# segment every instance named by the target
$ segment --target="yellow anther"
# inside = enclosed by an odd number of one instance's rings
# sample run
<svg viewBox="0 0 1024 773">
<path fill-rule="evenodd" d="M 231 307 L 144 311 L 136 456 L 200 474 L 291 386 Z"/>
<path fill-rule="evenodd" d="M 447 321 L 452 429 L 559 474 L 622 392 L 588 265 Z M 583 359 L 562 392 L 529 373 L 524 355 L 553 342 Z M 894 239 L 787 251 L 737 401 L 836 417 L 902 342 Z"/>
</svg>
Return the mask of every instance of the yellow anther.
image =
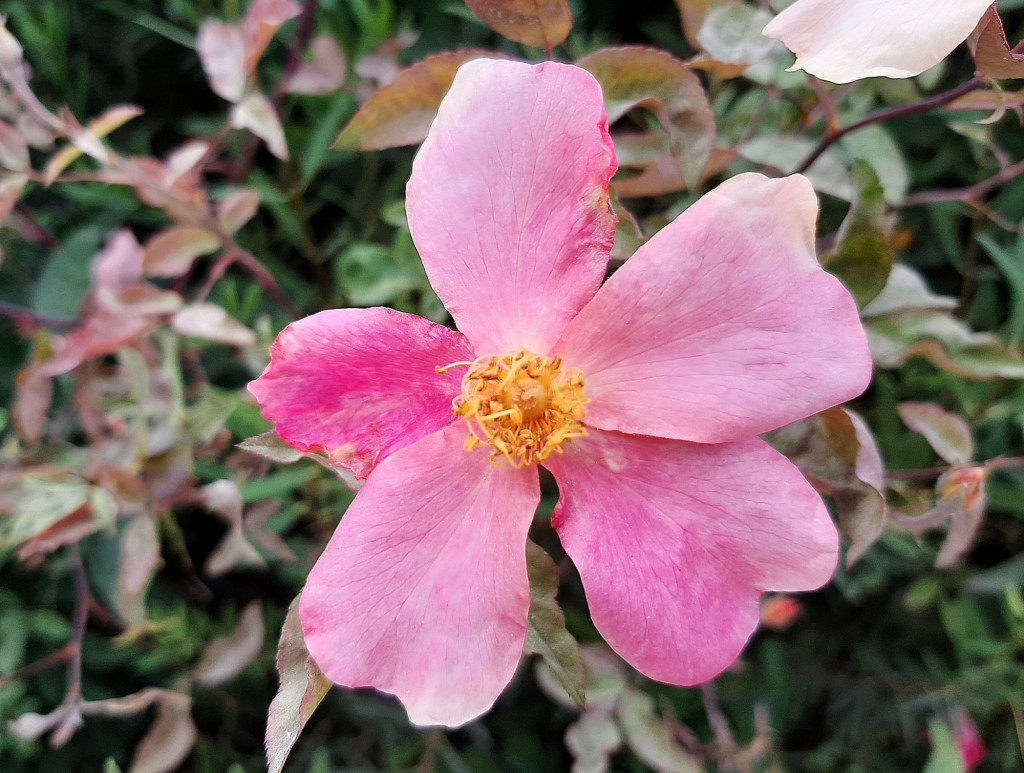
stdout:
<svg viewBox="0 0 1024 773">
<path fill-rule="evenodd" d="M 451 367 L 466 366 L 468 370 L 463 380 L 462 394 L 453 400 L 453 412 L 467 421 L 470 432 L 464 447 L 469 452 L 482 445 L 491 446 L 491 460 L 496 463 L 507 462 L 517 468 L 544 461 L 554 453 L 562 453 L 561 445 L 571 439 L 586 436 L 586 431 L 581 421 L 584 417 L 584 406 L 589 402 L 585 396 L 583 374 L 578 370 L 563 370 L 561 357 L 550 359 L 521 349 L 499 356 L 483 356 L 472 362 L 460 362 L 438 367 L 437 372 L 443 376 Z"/>
</svg>

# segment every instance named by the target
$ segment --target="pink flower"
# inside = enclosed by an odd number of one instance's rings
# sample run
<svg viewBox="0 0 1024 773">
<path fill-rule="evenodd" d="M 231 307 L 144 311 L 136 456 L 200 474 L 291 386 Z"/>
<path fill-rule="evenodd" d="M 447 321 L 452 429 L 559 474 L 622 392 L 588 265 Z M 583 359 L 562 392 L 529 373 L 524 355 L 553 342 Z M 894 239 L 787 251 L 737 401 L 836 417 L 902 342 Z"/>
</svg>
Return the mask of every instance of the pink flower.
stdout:
<svg viewBox="0 0 1024 773">
<path fill-rule="evenodd" d="M 617 167 L 600 88 L 588 73 L 572 66 L 479 60 L 462 66 L 416 159 L 407 191 L 408 221 L 431 283 L 459 326 L 460 332 L 385 308 L 325 311 L 287 326 L 274 344 L 270 367 L 249 387 L 282 437 L 300 450 L 323 450 L 366 482 L 309 577 L 299 607 L 308 650 L 327 676 L 342 686 L 371 686 L 399 697 L 415 724 L 459 725 L 485 712 L 509 682 L 520 659 L 527 630 L 529 595 L 524 546 L 540 497 L 538 464 L 551 470 L 562 494 L 552 522 L 583 580 L 593 620 L 610 645 L 646 676 L 683 686 L 711 679 L 735 660 L 758 623 L 761 592 L 813 590 L 829 580 L 837 561 L 838 535 L 821 500 L 794 467 L 756 435 L 859 395 L 870 379 L 871 361 L 853 300 L 839 282 L 819 268 L 813 249 L 817 199 L 806 179 L 741 175 L 717 188 L 656 235 L 602 286 L 617 223 L 609 204 L 609 181 Z"/>
<path fill-rule="evenodd" d="M 845 83 L 868 77 L 908 78 L 917 75 L 939 63 L 974 30 L 993 0 L 820 0 L 797 0 L 765 27 L 764 34 L 781 41 L 798 56 L 792 69 L 802 69 L 827 81 Z"/>
</svg>

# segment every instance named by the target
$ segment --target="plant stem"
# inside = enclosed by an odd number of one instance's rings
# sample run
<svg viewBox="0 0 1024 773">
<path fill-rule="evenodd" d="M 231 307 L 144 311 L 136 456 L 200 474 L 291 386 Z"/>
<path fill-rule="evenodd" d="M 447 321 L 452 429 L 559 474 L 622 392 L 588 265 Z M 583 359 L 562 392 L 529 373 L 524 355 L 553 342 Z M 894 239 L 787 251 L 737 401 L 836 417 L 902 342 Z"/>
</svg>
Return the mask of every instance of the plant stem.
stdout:
<svg viewBox="0 0 1024 773">
<path fill-rule="evenodd" d="M 849 125 L 827 133 L 815 148 L 796 169 L 796 173 L 804 172 L 825 152 L 836 142 L 845 136 L 865 127 L 899 118 L 925 113 L 942 107 L 984 85 L 984 81 L 977 77 L 953 89 L 915 103 L 884 109 L 871 114 Z"/>
</svg>

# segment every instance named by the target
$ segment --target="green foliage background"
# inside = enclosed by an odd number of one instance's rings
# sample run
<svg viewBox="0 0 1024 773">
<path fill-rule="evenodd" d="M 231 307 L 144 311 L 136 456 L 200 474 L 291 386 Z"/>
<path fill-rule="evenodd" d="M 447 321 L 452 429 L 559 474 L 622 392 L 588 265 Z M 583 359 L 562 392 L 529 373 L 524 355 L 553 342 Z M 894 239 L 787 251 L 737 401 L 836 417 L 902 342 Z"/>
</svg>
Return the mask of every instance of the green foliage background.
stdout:
<svg viewBox="0 0 1024 773">
<path fill-rule="evenodd" d="M 949 571 L 932 569 L 941 534 L 920 539 L 893 529 L 827 589 L 802 599 L 803 615 L 789 630 L 758 633 L 739 666 L 716 681 L 717 699 L 741 747 L 755 739 L 762 709 L 771 728 L 759 770 L 883 772 L 958 770 L 948 757 L 930 756 L 929 723 L 965 708 L 978 724 L 989 753 L 979 771 L 1020 771 L 1024 713 L 1024 470 L 1006 469 L 992 475 L 988 517 L 965 563 Z M 199 741 L 182 770 L 239 773 L 264 769 L 262 742 L 267 708 L 276 690 L 274 651 L 286 608 L 351 496 L 340 482 L 308 460 L 291 466 L 265 466 L 240 487 L 246 505 L 282 501 L 266 528 L 283 538 L 299 560 L 208 577 L 200 569 L 225 533 L 225 525 L 196 504 L 176 504 L 159 522 L 163 562 L 146 602 L 151 630 L 125 641 L 116 620 L 95 614 L 84 639 L 82 690 L 90 701 L 119 696 L 151 686 L 177 687 L 213 638 L 230 634 L 247 602 L 262 601 L 266 625 L 263 652 L 227 684 L 192 690 Z M 386 304 L 444 321 L 444 311 L 428 286 L 403 221 L 402 198 L 414 148 L 363 154 L 329 148 L 360 104 L 350 85 L 327 97 L 288 97 L 282 116 L 293 159 L 281 164 L 239 131 L 228 137 L 223 165 L 210 177 L 212 193 L 239 181 L 259 191 L 264 206 L 237 238 L 268 267 L 302 314 L 340 306 Z M 163 156 L 187 137 L 217 133 L 227 106 L 209 90 L 193 46 L 198 26 L 209 17 L 237 19 L 244 9 L 238 0 L 7 0 L 3 9 L 33 68 L 33 88 L 47 106 L 66 105 L 83 121 L 120 102 L 139 104 L 146 114 L 116 133 L 116 146 L 126 155 Z M 573 765 L 562 736 L 578 715 L 545 697 L 527 664 L 490 715 L 460 731 L 413 730 L 396 703 L 372 693 L 333 691 L 305 729 L 287 769 L 298 771 L 566 771 Z M 997 188 L 985 201 L 992 218 L 958 202 L 897 211 L 898 261 L 919 270 L 935 291 L 958 298 L 956 315 L 976 330 L 996 331 L 1017 359 L 1024 336 L 1024 238 L 1004 224 L 1024 225 L 1024 177 Z M 112 230 L 127 224 L 142 238 L 167 224 L 163 212 L 141 205 L 130 189 L 92 182 L 30 188 L 21 201 L 54 240 L 30 241 L 1 229 L 0 300 L 59 318 L 75 318 L 90 288 L 89 264 Z M 896 406 L 901 400 L 934 401 L 969 421 L 980 460 L 1023 455 L 1024 392 L 1019 379 L 968 379 L 915 359 L 877 372 L 873 389 L 853 406 L 866 417 L 891 470 L 930 468 L 941 463 L 925 441 L 900 423 Z M 996 172 L 994 145 L 1016 160 L 1024 157 L 1024 132 L 1012 113 L 990 128 L 941 111 L 888 123 L 882 140 L 864 140 L 864 155 L 901 155 L 911 191 L 964 188 Z M 441 50 L 481 46 L 521 56 L 519 46 L 497 38 L 455 0 L 322 0 L 316 23 L 339 40 L 352 65 L 406 29 L 421 33 L 400 59 L 408 64 Z M 186 384 L 183 409 L 197 422 L 202 410 L 226 442 L 197 454 L 194 471 L 199 485 L 231 477 L 240 464 L 230 446 L 269 428 L 242 392 L 251 368 L 227 347 L 161 339 L 165 374 Z M 72 638 L 73 560 L 63 549 L 35 563 L 18 562 L 10 550 L 0 553 L 0 677 L 61 648 Z M 92 717 L 64 748 L 23 741 L 0 729 L 0 768 L 6 773 L 103 770 L 109 758 L 125 769 L 153 711 L 126 718 Z M 590 0 L 573 4 L 577 24 L 562 53 L 572 59 L 609 44 L 639 43 L 690 56 L 672 2 Z M 797 125 L 813 93 L 798 87 L 781 97 L 753 82 L 711 80 L 710 91 L 722 145 L 740 140 L 756 112 L 762 124 L 786 131 Z M 233 268 L 209 298 L 258 333 L 264 349 L 291 317 L 247 275 Z M 65 670 L 59 667 L 0 686 L 0 721 L 53 710 L 65 694 Z M 714 735 L 701 691 L 665 687 L 633 677 L 661 711 L 710 744 Z M 80 545 L 92 591 L 103 606 L 117 581 L 120 526 L 87 537 Z M 13 404 L 17 374 L 37 346 L 8 320 L 0 320 L 0 406 Z M 35 463 L 67 463 L 86 442 L 70 418 L 73 377 L 61 376 L 52 413 L 68 427 L 59 441 L 31 452 Z M 866 84 L 843 103 L 852 118 L 874 107 L 919 99 L 918 85 L 904 81 Z M 583 642 L 598 642 L 578 581 L 564 573 L 561 595 L 570 631 Z M 659 223 L 697 197 L 691 192 L 630 203 L 642 221 Z M 293 31 L 286 27 L 261 63 L 260 79 L 272 85 L 280 75 Z M 932 80 L 934 88 L 955 86 L 973 71 L 962 48 Z M 5 410 L 0 463 L 15 471 L 22 453 Z M 844 219 L 846 204 L 825 197 L 820 234 L 832 234 Z M 650 770 L 632 751 L 613 757 L 615 771 Z M 1001 3 L 1009 32 L 1020 31 L 1020 3 Z M 552 530 L 539 521 L 535 538 L 561 559 Z M 875 169 L 883 179 L 898 167 L 883 160 Z M 193 389 L 197 367 L 208 383 L 207 391 Z M 183 345 L 189 357 L 165 356 Z M 547 485 L 547 513 L 556 493 Z"/>
</svg>

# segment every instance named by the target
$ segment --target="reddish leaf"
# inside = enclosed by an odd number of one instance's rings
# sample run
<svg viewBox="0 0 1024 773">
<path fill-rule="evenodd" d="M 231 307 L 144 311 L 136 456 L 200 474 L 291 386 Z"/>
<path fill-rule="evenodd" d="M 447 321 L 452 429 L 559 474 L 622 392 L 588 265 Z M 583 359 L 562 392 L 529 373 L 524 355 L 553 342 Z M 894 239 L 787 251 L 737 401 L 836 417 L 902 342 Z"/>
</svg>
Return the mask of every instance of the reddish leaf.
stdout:
<svg viewBox="0 0 1024 773">
<path fill-rule="evenodd" d="M 48 359 L 33 363 L 20 371 L 16 380 L 17 389 L 13 411 L 14 422 L 19 434 L 30 443 L 38 442 L 42 435 L 44 419 L 52 395 L 51 378 L 71 371 L 85 361 L 111 353 L 136 340 L 152 327 L 155 322 L 144 317 L 111 313 L 101 311 L 54 345 L 54 354 Z"/>
<path fill-rule="evenodd" d="M 528 46 L 549 49 L 563 42 L 572 28 L 572 16 L 566 0 L 466 0 L 467 4 L 476 16 L 482 21 L 503 36 Z"/>
<path fill-rule="evenodd" d="M 242 25 L 242 31 L 245 48 L 245 68 L 247 72 L 253 73 L 258 62 L 270 41 L 279 29 L 285 22 L 301 13 L 301 7 L 293 0 L 253 0 L 246 12 Z"/>
<path fill-rule="evenodd" d="M 734 0 L 675 0 L 678 7 L 685 36 L 690 45 L 695 49 L 699 49 L 698 34 L 709 11 L 716 6 L 732 2 Z"/>
<path fill-rule="evenodd" d="M 335 149 L 371 151 L 416 144 L 423 141 L 436 115 L 438 107 L 450 87 L 459 67 L 466 62 L 483 57 L 494 57 L 494 53 L 478 50 L 438 53 L 399 72 L 395 79 L 375 93 L 360 109 L 334 143 Z"/>
<path fill-rule="evenodd" d="M 987 488 L 988 471 L 985 467 L 956 468 L 944 474 L 937 482 L 936 489 L 941 498 L 939 502 L 952 501 L 956 503 L 956 510 L 951 519 L 948 533 L 936 558 L 935 567 L 939 569 L 949 568 L 955 565 L 971 548 L 983 522 L 987 505 Z"/>
<path fill-rule="evenodd" d="M 290 158 L 283 128 L 276 110 L 266 96 L 259 92 L 253 92 L 248 95 L 232 109 L 229 121 L 232 128 L 247 129 L 264 141 L 272 154 L 281 160 Z"/>
<path fill-rule="evenodd" d="M 221 240 L 217 234 L 205 228 L 193 226 L 172 226 L 153 237 L 145 246 L 143 265 L 145 276 L 178 277 L 186 273 L 198 257 L 209 254 L 220 248 Z"/>
<path fill-rule="evenodd" d="M 26 172 L 30 166 L 30 162 L 27 142 L 23 134 L 4 121 L 0 121 L 0 167 L 16 172 Z"/>
<path fill-rule="evenodd" d="M 192 697 L 187 695 L 162 690 L 158 700 L 157 717 L 135 751 L 129 773 L 169 773 L 178 769 L 190 753 L 198 737 L 198 732 L 191 715 Z"/>
<path fill-rule="evenodd" d="M 243 611 L 234 630 L 230 636 L 216 639 L 208 645 L 194 673 L 197 682 L 207 686 L 215 686 L 228 681 L 236 676 L 259 655 L 262 649 L 265 631 L 261 601 L 252 601 Z"/>
<path fill-rule="evenodd" d="M 1002 22 L 994 4 L 984 15 L 968 41 L 978 69 L 987 77 L 997 79 L 1017 79 L 1024 78 L 1024 54 L 1014 52 L 1009 44 Z"/>
<path fill-rule="evenodd" d="M 963 464 L 973 459 L 974 447 L 971 429 L 963 419 L 940 408 L 937 404 L 924 402 L 903 402 L 897 406 L 900 417 L 906 426 L 926 439 L 938 456 L 950 464 Z"/>
<path fill-rule="evenodd" d="M 114 601 L 122 620 L 129 626 L 140 626 L 146 622 L 145 597 L 160 562 L 160 541 L 155 522 L 149 514 L 144 513 L 132 519 L 121 534 L 120 543 L 120 558 Z"/>
<path fill-rule="evenodd" d="M 331 684 L 310 657 L 304 643 L 298 612 L 298 596 L 290 606 L 282 629 L 277 654 L 277 669 L 280 687 L 270 706 L 267 721 L 265 744 L 269 773 L 280 773 L 291 750 L 308 720 L 330 689 Z"/>
<path fill-rule="evenodd" d="M 247 80 L 245 61 L 245 45 L 242 31 L 239 26 L 218 21 L 206 21 L 200 28 L 197 44 L 198 54 L 211 89 L 219 96 L 232 103 L 239 101 L 244 93 Z"/>
<path fill-rule="evenodd" d="M 204 567 L 205 572 L 211 576 L 219 576 L 240 565 L 262 567 L 266 565 L 264 559 L 248 541 L 244 529 L 242 495 L 234 481 L 220 480 L 204 486 L 200 492 L 205 506 L 219 517 L 228 527 L 228 531 L 209 557 Z"/>
<path fill-rule="evenodd" d="M 102 138 L 137 117 L 143 114 L 143 109 L 137 105 L 126 104 L 112 106 L 106 110 L 98 117 L 88 123 L 87 129 L 90 134 L 98 138 Z"/>
<path fill-rule="evenodd" d="M 140 282 L 143 276 L 143 249 L 130 229 L 122 228 L 111 234 L 104 248 L 94 260 L 92 268 L 92 278 L 95 286 L 118 289 Z"/>
<path fill-rule="evenodd" d="M 662 51 L 638 46 L 602 49 L 581 59 L 578 64 L 591 72 L 603 87 L 610 122 L 614 122 L 635 108 L 642 107 L 654 113 L 668 134 L 669 147 L 682 175 L 690 186 L 697 184 L 710 158 L 716 135 L 715 119 L 704 90 L 696 76 L 683 62 Z"/>
<path fill-rule="evenodd" d="M 232 346 L 245 347 L 253 345 L 256 341 L 256 336 L 252 331 L 230 316 L 225 309 L 215 304 L 207 303 L 195 303 L 187 306 L 176 313 L 172 320 L 172 325 L 175 330 L 182 334 Z"/>
<path fill-rule="evenodd" d="M 329 35 L 320 34 L 313 39 L 310 46 L 311 60 L 302 63 L 298 68 L 285 82 L 284 89 L 293 94 L 323 95 L 332 93 L 344 85 L 347 73 L 347 61 L 344 52 L 336 40 Z"/>
<path fill-rule="evenodd" d="M 23 174 L 13 174 L 0 177 L 0 222 L 4 221 L 13 209 L 23 190 L 28 181 L 28 177 Z"/>
<path fill-rule="evenodd" d="M 18 549 L 16 556 L 19 561 L 25 562 L 38 555 L 47 555 L 64 546 L 78 543 L 81 539 L 101 529 L 101 524 L 93 518 L 92 509 L 86 504 L 73 511 L 26 542 Z"/>
<path fill-rule="evenodd" d="M 260 195 L 252 189 L 243 188 L 234 191 L 224 200 L 217 202 L 216 213 L 219 227 L 226 233 L 230 235 L 235 233 L 257 213 L 260 203 Z"/>
</svg>

